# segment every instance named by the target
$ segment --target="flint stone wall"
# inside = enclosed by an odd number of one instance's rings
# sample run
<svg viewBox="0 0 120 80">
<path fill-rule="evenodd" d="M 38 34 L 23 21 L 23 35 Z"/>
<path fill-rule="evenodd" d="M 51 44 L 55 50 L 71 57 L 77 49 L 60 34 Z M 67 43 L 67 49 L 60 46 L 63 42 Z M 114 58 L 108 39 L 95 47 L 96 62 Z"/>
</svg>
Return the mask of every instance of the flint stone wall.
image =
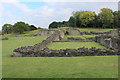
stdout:
<svg viewBox="0 0 120 80">
<path fill-rule="evenodd" d="M 39 36 L 49 36 L 55 33 L 55 30 L 40 30 L 38 33 Z"/>
<path fill-rule="evenodd" d="M 41 47 L 42 48 L 46 47 L 46 46 L 54 41 L 56 41 L 61 40 L 64 36 L 64 32 L 65 34 L 64 30 L 57 30 L 59 31 L 55 31 L 55 33 L 51 35 L 45 40 L 44 40 L 40 43 L 36 44 L 33 46 L 26 46 L 16 49 L 18 50 L 22 50 L 24 52 L 39 51 Z M 14 53 L 16 50 L 15 48 Z"/>
<path fill-rule="evenodd" d="M 80 30 L 79 30 L 75 28 L 67 28 L 69 29 L 65 29 L 69 32 L 69 35 L 80 35 Z"/>
<path fill-rule="evenodd" d="M 108 48 L 111 48 L 116 49 L 120 51 L 120 38 L 118 37 L 114 37 L 107 35 L 109 36 L 105 36 L 104 35 L 100 36 L 96 36 L 95 38 L 95 41 Z"/>
<path fill-rule="evenodd" d="M 118 37 L 119 35 L 119 30 L 117 28 L 116 30 L 112 30 L 110 31 L 110 35 L 113 37 Z"/>
<path fill-rule="evenodd" d="M 120 52 L 114 50 L 108 49 L 97 49 L 94 47 L 90 48 L 90 49 L 83 47 L 84 48 L 72 49 L 67 49 L 53 50 L 48 48 L 44 48 L 43 50 L 36 51 L 32 50 L 29 52 L 23 50 L 19 48 L 15 50 L 14 51 L 14 55 L 13 53 L 12 57 L 67 57 L 82 56 L 104 56 L 108 55 L 106 56 L 111 55 L 120 55 Z"/>
<path fill-rule="evenodd" d="M 104 35 L 102 34 L 108 35 L 117 36 L 119 34 L 115 33 L 119 31 L 117 30 L 112 30 L 108 32 L 93 32 L 95 31 L 87 32 L 79 32 L 81 31 L 75 28 L 69 28 L 65 30 L 69 32 L 69 35 L 93 35 L 91 34 L 96 35 Z M 36 34 L 25 35 L 25 37 L 29 36 L 33 37 L 31 36 L 49 36 L 55 33 L 56 30 L 41 30 Z M 62 33 L 61 32 L 61 34 L 62 34 Z"/>
<path fill-rule="evenodd" d="M 69 28 L 65 30 L 69 32 L 69 35 L 93 35 L 91 34 L 95 35 L 99 35 L 106 34 L 107 35 L 112 34 L 112 36 L 117 36 L 118 35 L 117 32 L 119 30 L 113 30 L 106 32 L 93 32 L 95 31 L 87 32 L 80 32 L 80 30 L 75 28 Z"/>
<path fill-rule="evenodd" d="M 111 33 L 110 31 L 108 32 L 97 32 L 91 31 L 90 34 L 98 35 L 107 34 L 107 35 Z"/>
<path fill-rule="evenodd" d="M 83 39 L 79 37 L 68 37 L 67 40 L 77 41 L 84 42 L 91 42 L 95 41 L 95 38 L 89 38 Z"/>
</svg>

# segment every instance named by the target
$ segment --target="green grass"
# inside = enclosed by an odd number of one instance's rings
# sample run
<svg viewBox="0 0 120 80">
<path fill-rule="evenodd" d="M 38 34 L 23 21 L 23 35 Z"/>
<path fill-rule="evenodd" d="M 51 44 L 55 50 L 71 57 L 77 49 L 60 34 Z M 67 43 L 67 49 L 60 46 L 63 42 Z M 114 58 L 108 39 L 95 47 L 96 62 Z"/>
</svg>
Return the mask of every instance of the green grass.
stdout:
<svg viewBox="0 0 120 80">
<path fill-rule="evenodd" d="M 30 57 L 18 58 L 9 58 L 11 57 L 5 58 L 3 59 L 4 63 L 3 64 L 3 78 L 117 78 L 118 72 L 118 58 L 117 56 L 113 56 L 95 57 L 96 56 L 92 57 L 93 56 L 89 57 L 34 57 L 28 58 Z"/>
<path fill-rule="evenodd" d="M 113 29 L 107 29 L 95 28 L 77 28 L 82 32 L 92 32 L 90 31 L 99 32 L 107 32 Z"/>
<path fill-rule="evenodd" d="M 110 29 L 108 28 L 109 29 L 96 28 L 80 28 L 74 27 L 80 30 L 82 32 L 89 32 L 93 31 L 98 32 L 107 32 L 111 30 L 112 30 L 114 29 Z M 56 30 L 63 29 L 72 28 L 70 27 L 62 27 L 60 28 L 53 28 L 50 30 Z"/>
<path fill-rule="evenodd" d="M 2 35 L 0 35 L 0 39 L 2 39 Z"/>
<path fill-rule="evenodd" d="M 61 27 L 59 28 L 52 28 L 49 30 L 56 30 L 63 29 L 64 30 L 68 28 L 72 28 L 70 27 Z"/>
<path fill-rule="evenodd" d="M 65 35 L 63 39 L 63 40 L 67 40 L 68 37 L 79 37 L 83 39 L 94 37 L 97 35 Z"/>
<path fill-rule="evenodd" d="M 79 37 L 83 39 L 84 39 L 86 38 L 81 35 L 67 35 L 65 36 L 64 36 L 63 40 L 67 40 L 68 37 Z"/>
<path fill-rule="evenodd" d="M 3 37 L 9 37 L 7 38 L 17 36 L 23 36 L 32 34 L 36 34 L 42 29 L 39 29 L 31 31 L 26 31 L 22 34 L 16 33 L 6 34 L 5 33 Z"/>
<path fill-rule="evenodd" d="M 1 44 L 2 44 L 2 77 L 5 78 L 117 78 L 118 76 L 118 56 L 95 56 L 77 57 L 13 57 L 15 58 L 9 57 L 13 54 L 13 50 L 19 47 L 24 46 L 31 46 L 42 41 L 42 40 L 46 39 L 46 36 L 36 37 L 12 37 L 15 35 L 9 34 L 10 35 L 6 35 L 4 36 L 10 38 L 7 40 L 3 40 Z M 100 46 L 99 44 L 95 43 L 74 43 L 75 44 L 71 43 L 67 44 L 68 43 L 55 43 L 58 45 L 54 45 L 54 43 L 49 46 L 51 46 L 55 49 L 57 46 L 57 49 L 61 48 L 61 47 L 58 46 L 62 46 L 62 48 L 66 48 L 67 47 L 76 48 L 82 46 L 82 45 L 90 47 L 91 46 L 96 46 L 100 47 Z M 102 46 L 101 46 L 102 49 L 104 47 Z M 32 32 L 28 33 L 29 34 Z M 70 45 L 71 44 L 73 45 Z"/>
<path fill-rule="evenodd" d="M 98 48 L 104 48 L 106 47 L 102 46 L 99 44 L 95 42 L 53 42 L 55 43 L 51 43 L 48 47 L 48 48 L 53 49 L 67 49 L 65 48 L 75 49 L 83 47 L 83 46 L 87 48 L 95 47 Z"/>
</svg>

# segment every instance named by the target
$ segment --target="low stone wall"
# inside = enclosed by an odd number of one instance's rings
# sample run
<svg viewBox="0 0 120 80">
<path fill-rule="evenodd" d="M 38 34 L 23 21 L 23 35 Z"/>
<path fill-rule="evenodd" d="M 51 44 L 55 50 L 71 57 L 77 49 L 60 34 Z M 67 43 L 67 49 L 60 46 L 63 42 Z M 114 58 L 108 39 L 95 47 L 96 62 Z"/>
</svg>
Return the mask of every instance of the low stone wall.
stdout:
<svg viewBox="0 0 120 80">
<path fill-rule="evenodd" d="M 65 29 L 69 32 L 69 35 L 93 35 L 91 34 L 95 35 L 99 35 L 106 34 L 106 35 L 110 34 L 117 35 L 116 32 L 118 30 L 113 30 L 106 32 L 93 32 L 95 31 L 87 32 L 80 32 L 80 30 L 75 28 L 67 28 L 69 29 Z"/>
<path fill-rule="evenodd" d="M 2 38 L 4 39 L 0 39 L 1 40 L 8 40 L 8 38 Z"/>
<path fill-rule="evenodd" d="M 95 40 L 95 38 L 94 37 L 83 39 L 79 37 L 68 37 L 67 40 L 65 40 L 53 41 L 54 42 L 94 42 Z"/>
<path fill-rule="evenodd" d="M 31 52 L 31 50 L 35 51 L 39 51 L 41 47 L 42 48 L 46 47 L 46 46 L 54 41 L 56 41 L 61 40 L 64 36 L 64 32 L 65 34 L 64 30 L 58 30 L 54 32 L 55 33 L 51 35 L 45 40 L 44 40 L 40 43 L 36 44 L 33 46 L 27 46 L 19 48 L 17 49 L 20 49 L 24 51 L 25 52 Z"/>
<path fill-rule="evenodd" d="M 112 30 L 110 31 L 110 35 L 113 37 L 118 37 L 119 35 L 119 30 L 117 28 L 116 30 Z"/>
<path fill-rule="evenodd" d="M 95 38 L 89 38 L 83 39 L 79 37 L 68 37 L 67 41 L 68 40 L 76 41 L 85 42 L 91 42 L 95 41 Z"/>
<path fill-rule="evenodd" d="M 109 32 L 96 32 L 92 31 L 92 32 L 89 33 L 92 34 L 96 35 L 107 34 L 105 35 L 110 34 L 110 30 Z"/>
<path fill-rule="evenodd" d="M 117 34 L 117 33 L 114 35 L 114 34 L 112 35 L 111 33 L 113 32 L 109 33 L 110 34 L 109 35 L 105 36 L 107 35 L 96 36 L 95 38 L 89 38 L 83 39 L 79 38 L 69 37 L 67 41 L 77 41 L 86 42 L 95 41 L 108 48 L 110 49 L 103 49 L 89 48 L 91 49 L 86 48 L 82 47 L 84 48 L 72 49 L 66 49 L 54 50 L 46 48 L 43 47 L 47 47 L 47 45 L 55 41 L 61 41 L 64 36 L 65 32 L 65 31 L 61 29 L 62 30 L 58 30 L 54 32 L 45 40 L 44 40 L 40 43 L 36 44 L 33 46 L 26 46 L 19 48 L 18 48 L 13 51 L 15 53 L 11 56 L 16 57 L 65 57 L 80 56 L 97 56 L 112 55 L 120 55 L 120 39 Z M 74 32 L 72 33 L 76 35 L 81 32 L 79 32 L 79 31 L 74 29 L 74 31 L 69 30 L 72 32 L 70 33 Z M 102 33 L 94 33 L 97 34 L 104 34 Z M 40 48 L 45 48 L 42 50 L 40 50 Z M 50 34 L 48 33 L 44 32 L 46 33 L 44 34 Z M 115 32 L 117 31 L 112 31 Z M 89 33 L 84 33 L 87 34 Z M 93 32 L 92 34 L 94 34 Z M 107 34 L 109 34 L 107 33 L 105 33 Z M 112 36 L 116 36 L 114 37 Z"/>
<path fill-rule="evenodd" d="M 28 52 L 26 52 L 20 48 L 14 50 L 14 55 L 13 53 L 12 57 L 67 57 L 82 56 L 101 56 L 116 55 L 120 55 L 120 52 L 114 50 L 108 49 L 97 49 L 94 47 L 90 48 L 90 49 L 83 47 L 84 48 L 72 49 L 67 49 L 53 50 L 48 48 L 44 48 L 43 50 L 36 51 L 32 50 Z"/>
<path fill-rule="evenodd" d="M 79 30 L 75 28 L 67 28 L 69 29 L 65 29 L 69 32 L 69 35 L 80 35 L 80 30 Z"/>
<path fill-rule="evenodd" d="M 80 35 L 93 35 L 91 33 L 85 32 L 80 32 Z"/>
<path fill-rule="evenodd" d="M 38 33 L 39 36 L 49 36 L 55 33 L 56 30 L 40 30 Z"/>
<path fill-rule="evenodd" d="M 103 35 L 99 36 L 97 36 L 95 37 L 95 41 L 108 48 L 111 48 L 115 49 L 120 50 L 120 38 L 118 37 L 114 37 L 107 35 L 109 36 Z"/>
</svg>

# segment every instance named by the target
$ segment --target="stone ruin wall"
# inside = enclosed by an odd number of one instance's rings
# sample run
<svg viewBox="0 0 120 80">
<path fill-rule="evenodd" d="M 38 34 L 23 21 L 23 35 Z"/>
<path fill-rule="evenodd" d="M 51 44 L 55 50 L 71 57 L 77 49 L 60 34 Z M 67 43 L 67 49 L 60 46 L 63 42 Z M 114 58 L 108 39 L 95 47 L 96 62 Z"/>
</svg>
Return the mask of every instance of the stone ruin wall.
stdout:
<svg viewBox="0 0 120 80">
<path fill-rule="evenodd" d="M 91 34 L 96 35 L 101 35 L 106 34 L 107 35 L 111 34 L 115 35 L 116 33 L 115 34 L 116 30 L 115 31 L 113 30 L 114 31 L 102 32 L 93 32 L 95 31 L 87 32 L 80 32 L 80 30 L 75 28 L 69 28 L 65 30 L 69 32 L 69 35 L 93 35 Z"/>
<path fill-rule="evenodd" d="M 67 40 L 65 40 L 53 41 L 54 42 L 94 42 L 95 40 L 94 36 L 93 38 L 87 38 L 83 39 L 79 37 L 68 37 Z"/>
<path fill-rule="evenodd" d="M 117 49 L 115 50 L 120 50 L 120 38 L 118 37 L 106 36 L 102 35 L 104 36 L 97 36 L 95 37 L 95 41 L 108 48 Z"/>
<path fill-rule="evenodd" d="M 40 30 L 38 33 L 39 36 L 49 36 L 55 33 L 56 30 Z"/>
<path fill-rule="evenodd" d="M 80 31 L 77 29 L 73 28 L 69 28 L 65 30 L 69 32 L 69 35 L 80 35 Z"/>
<path fill-rule="evenodd" d="M 68 28 L 64 30 L 64 32 L 67 31 L 69 32 L 69 35 L 93 35 L 91 34 L 95 35 L 99 35 L 106 34 L 107 35 L 112 34 L 112 35 L 116 34 L 115 31 L 101 32 L 93 32 L 95 31 L 87 32 L 80 32 L 80 30 L 76 28 Z M 56 30 L 40 30 L 37 34 L 25 35 L 25 37 L 28 36 L 49 36 L 55 33 Z"/>
<path fill-rule="evenodd" d="M 111 33 L 109 35 L 105 35 L 97 36 L 95 37 L 95 41 L 108 48 L 113 48 L 111 49 L 119 50 L 120 52 L 120 40 L 119 31 L 117 30 L 113 30 L 109 32 Z"/>
<path fill-rule="evenodd" d="M 87 48 L 71 49 L 63 49 L 57 50 L 47 49 L 43 47 L 45 47 L 50 43 L 54 42 L 52 41 L 57 41 L 61 40 L 64 36 L 65 31 L 63 30 L 60 30 L 56 31 L 50 36 L 45 40 L 40 43 L 36 44 L 33 46 L 27 46 L 15 49 L 14 52 L 15 53 L 11 56 L 18 57 L 29 57 L 27 56 L 32 57 L 52 57 L 54 56 L 59 57 L 66 56 L 64 57 L 70 56 L 68 57 L 73 56 L 95 56 L 104 55 L 102 56 L 107 55 L 120 55 L 120 47 L 119 49 L 120 44 L 120 40 L 117 35 L 117 33 L 115 34 L 110 35 L 112 36 L 107 35 L 108 36 L 104 35 L 98 36 L 95 37 L 95 41 L 99 43 L 104 46 L 108 47 L 108 49 L 99 49 L 93 48 L 89 49 Z M 44 48 L 43 50 L 40 50 L 40 48 Z M 116 38 L 114 37 L 113 36 L 116 36 Z M 111 33 L 113 33 L 112 30 Z"/>
<path fill-rule="evenodd" d="M 44 48 L 43 50 L 36 51 L 32 50 L 29 52 L 24 52 L 24 50 L 17 48 L 19 49 L 13 50 L 16 52 L 11 56 L 16 57 L 67 57 L 82 56 L 104 56 L 108 55 L 106 56 L 111 55 L 120 55 L 120 52 L 115 51 L 110 49 L 97 49 L 94 47 L 90 48 L 90 49 L 83 47 L 84 48 L 72 49 L 67 49 L 53 50 L 48 48 Z"/>
<path fill-rule="evenodd" d="M 58 30 L 54 32 L 55 33 L 51 35 L 45 40 L 44 40 L 40 43 L 36 44 L 33 46 L 25 46 L 14 50 L 14 55 L 18 56 L 22 53 L 26 53 L 30 54 L 32 52 L 36 52 L 40 50 L 40 48 L 42 48 L 46 47 L 46 46 L 54 41 L 56 41 L 60 40 L 64 37 L 64 33 L 66 33 L 62 30 Z M 23 52 L 18 52 L 20 51 L 22 51 Z M 19 50 L 19 51 L 18 51 L 18 50 Z"/>
</svg>

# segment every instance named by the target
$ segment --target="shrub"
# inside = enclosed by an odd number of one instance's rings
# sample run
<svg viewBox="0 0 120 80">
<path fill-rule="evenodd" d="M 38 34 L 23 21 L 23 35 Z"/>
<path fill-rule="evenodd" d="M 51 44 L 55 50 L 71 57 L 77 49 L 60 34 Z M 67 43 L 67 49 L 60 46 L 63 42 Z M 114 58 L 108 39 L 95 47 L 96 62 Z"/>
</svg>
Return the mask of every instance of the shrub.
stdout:
<svg viewBox="0 0 120 80">
<path fill-rule="evenodd" d="M 66 30 L 65 35 L 69 35 L 69 32 L 67 31 Z"/>
<path fill-rule="evenodd" d="M 42 29 L 44 28 L 38 27 L 38 29 Z"/>
</svg>

